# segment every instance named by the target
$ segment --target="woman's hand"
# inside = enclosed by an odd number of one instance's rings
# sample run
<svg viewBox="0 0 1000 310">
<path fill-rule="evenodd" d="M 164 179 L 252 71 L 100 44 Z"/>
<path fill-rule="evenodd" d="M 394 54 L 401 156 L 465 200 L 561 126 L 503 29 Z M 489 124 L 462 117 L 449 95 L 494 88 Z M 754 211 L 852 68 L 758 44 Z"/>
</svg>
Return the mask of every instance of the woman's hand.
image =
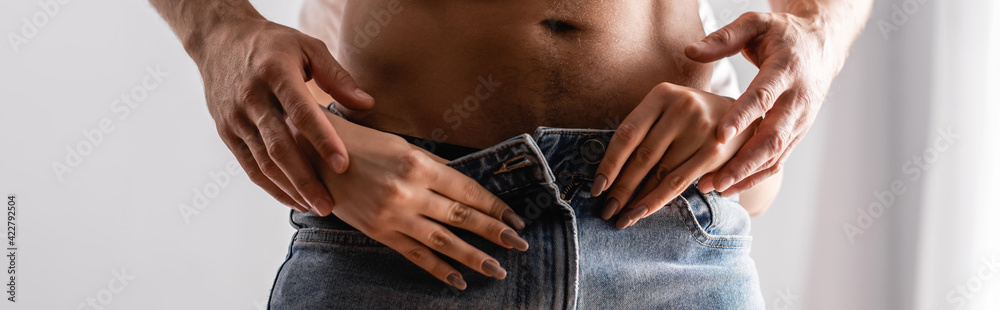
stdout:
<svg viewBox="0 0 1000 310">
<path fill-rule="evenodd" d="M 601 214 L 602 219 L 609 220 L 615 215 L 621 213 L 616 225 L 620 230 L 632 225 L 638 220 L 654 213 L 676 197 L 697 178 L 716 169 L 728 161 L 751 135 L 754 130 L 748 130 L 723 145 L 716 138 L 716 127 L 724 114 L 734 102 L 733 98 L 724 97 L 687 87 L 665 83 L 656 86 L 619 126 L 611 139 L 604 157 L 597 171 L 591 192 L 596 197 L 610 187 L 606 205 Z M 644 177 L 648 174 L 652 175 L 632 201 L 628 201 Z"/>
<path fill-rule="evenodd" d="M 326 187 L 337 199 L 332 212 L 339 218 L 370 237 L 393 249 L 437 278 L 459 289 L 465 289 L 466 284 L 459 272 L 433 253 L 441 253 L 485 275 L 500 279 L 505 278 L 506 272 L 495 259 L 456 236 L 445 225 L 467 230 L 505 248 L 526 251 L 529 245 L 510 226 L 523 230 L 525 223 L 510 207 L 471 178 L 446 165 L 447 161 L 408 143 L 400 137 L 351 123 L 332 114 L 326 114 L 339 131 L 353 161 L 345 172 L 338 174 L 326 167 L 304 137 L 297 135 L 296 139 L 313 162 Z"/>
<path fill-rule="evenodd" d="M 216 23 L 200 42 L 186 44 L 203 77 L 208 108 L 216 123 L 219 135 L 236 157 L 252 181 L 282 203 L 303 212 L 309 210 L 318 215 L 329 215 L 333 206 L 333 199 L 319 181 L 313 169 L 295 143 L 285 120 L 289 120 L 299 128 L 323 160 L 319 163 L 339 172 L 348 167 L 348 154 L 338 134 L 326 119 L 323 112 L 306 86 L 306 81 L 315 78 L 320 87 L 343 105 L 352 108 L 370 108 L 374 102 L 371 96 L 360 90 L 351 77 L 331 55 L 323 42 L 290 28 L 273 23 L 262 18 L 232 18 Z"/>
</svg>

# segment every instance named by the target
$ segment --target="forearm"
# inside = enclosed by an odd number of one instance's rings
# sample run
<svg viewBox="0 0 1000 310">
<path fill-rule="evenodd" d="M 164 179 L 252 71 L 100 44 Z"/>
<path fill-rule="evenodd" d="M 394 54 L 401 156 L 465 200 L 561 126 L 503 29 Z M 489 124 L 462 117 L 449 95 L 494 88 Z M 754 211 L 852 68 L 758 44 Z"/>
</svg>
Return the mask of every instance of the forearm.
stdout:
<svg viewBox="0 0 1000 310">
<path fill-rule="evenodd" d="M 847 56 L 850 47 L 863 29 L 871 11 L 873 0 L 770 0 L 773 11 L 777 13 L 789 13 L 800 17 L 811 18 L 822 31 L 825 41 L 826 52 L 840 54 L 836 57 L 839 63 L 835 66 L 838 72 Z"/>
<path fill-rule="evenodd" d="M 151 4 L 160 14 L 173 30 L 180 40 L 191 57 L 198 61 L 203 46 L 211 31 L 219 28 L 223 23 L 251 19 L 265 19 L 253 7 L 248 0 L 226 0 L 214 1 L 192 0 L 149 0 Z"/>
</svg>

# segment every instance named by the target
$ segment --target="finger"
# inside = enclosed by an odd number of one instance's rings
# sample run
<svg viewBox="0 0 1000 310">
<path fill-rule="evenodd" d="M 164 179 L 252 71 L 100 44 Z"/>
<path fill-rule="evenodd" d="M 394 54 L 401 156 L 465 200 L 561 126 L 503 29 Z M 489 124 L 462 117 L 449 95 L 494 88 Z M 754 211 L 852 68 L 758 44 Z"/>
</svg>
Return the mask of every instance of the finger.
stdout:
<svg viewBox="0 0 1000 310">
<path fill-rule="evenodd" d="M 507 272 L 499 264 L 499 262 L 485 253 L 467 243 L 439 224 L 424 218 L 415 219 L 404 228 L 403 232 L 418 241 L 425 245 L 429 248 L 453 259 L 464 265 L 485 275 L 500 279 L 505 279 Z"/>
<path fill-rule="evenodd" d="M 654 125 L 649 134 L 635 149 L 622 172 L 608 192 L 607 202 L 601 214 L 602 219 L 609 220 L 619 211 L 634 193 L 638 186 L 650 171 L 664 155 L 677 135 L 680 129 L 677 123 L 661 119 Z"/>
<path fill-rule="evenodd" d="M 722 192 L 722 196 L 729 196 L 747 191 L 761 182 L 782 171 L 784 163 L 788 156 L 801 139 L 801 136 L 795 139 L 773 165 L 766 166 L 766 169 L 758 171 L 745 179 Z"/>
<path fill-rule="evenodd" d="M 722 166 L 714 177 L 715 188 L 719 191 L 725 191 L 732 185 L 759 170 L 768 162 L 784 153 L 785 149 L 796 136 L 793 132 L 795 122 L 794 117 L 795 111 L 777 110 L 770 113 L 768 117 L 763 119 L 758 127 L 756 132 L 740 149 L 735 156 Z"/>
<path fill-rule="evenodd" d="M 598 196 L 614 182 L 625 163 L 632 155 L 636 148 L 645 138 L 648 132 L 661 113 L 656 110 L 662 107 L 658 104 L 649 104 L 648 101 L 659 99 L 659 96 L 654 96 L 652 91 L 625 119 L 617 128 L 609 142 L 608 147 L 595 174 L 594 181 L 590 192 L 594 197 Z"/>
<path fill-rule="evenodd" d="M 295 73 L 287 73 L 285 78 L 275 82 L 271 87 L 289 119 L 311 143 L 327 164 L 337 173 L 342 173 L 348 168 L 348 157 L 346 148 L 333 126 L 324 114 L 324 110 L 317 104 L 304 83 L 291 77 Z"/>
<path fill-rule="evenodd" d="M 642 197 L 638 197 L 637 201 L 633 204 L 635 207 L 623 213 L 616 225 L 620 230 L 635 224 L 636 221 L 648 215 L 656 212 L 679 195 L 692 183 L 694 179 L 708 171 L 711 167 L 711 153 L 702 149 L 679 167 L 662 178 L 658 185 L 646 195 Z"/>
<path fill-rule="evenodd" d="M 717 136 L 721 143 L 726 143 L 746 129 L 754 121 L 760 118 L 774 106 L 775 102 L 785 93 L 789 86 L 791 80 L 787 74 L 787 66 L 783 61 L 768 57 L 761 66 L 759 71 L 747 89 L 732 105 L 720 121 L 717 131 Z"/>
<path fill-rule="evenodd" d="M 339 103 L 347 108 L 356 109 L 370 109 L 374 104 L 374 98 L 359 88 L 353 78 L 334 58 L 324 43 L 320 40 L 311 40 L 311 45 L 304 49 L 308 59 L 307 68 L 309 68 L 319 87 L 325 92 L 329 94 Z"/>
<path fill-rule="evenodd" d="M 307 212 L 309 211 L 298 202 L 279 188 L 276 184 L 263 174 L 255 161 L 251 151 L 243 141 L 230 134 L 226 134 L 223 138 L 231 152 L 236 156 L 237 160 L 246 173 L 248 177 L 252 182 L 260 187 L 271 196 L 283 204 L 300 212 Z"/>
<path fill-rule="evenodd" d="M 515 231 L 505 224 L 496 219 L 468 206 L 431 192 L 429 197 L 423 205 L 424 209 L 422 213 L 433 219 L 447 225 L 460 228 L 474 233 L 492 242 L 509 249 L 514 248 L 525 252 L 528 248 L 528 242 L 518 236 Z"/>
<path fill-rule="evenodd" d="M 708 193 L 715 190 L 713 181 L 714 179 L 715 172 L 709 172 L 700 178 L 700 180 L 698 183 L 698 188 L 700 192 L 704 193 Z"/>
<path fill-rule="evenodd" d="M 636 196 L 639 199 L 647 195 L 655 189 L 666 179 L 670 172 L 674 171 L 676 168 L 692 157 L 698 150 L 699 145 L 692 143 L 675 143 L 652 172 L 650 177 Z M 650 211 L 647 215 L 652 214 Z"/>
<path fill-rule="evenodd" d="M 430 249 L 412 238 L 401 233 L 396 232 L 393 236 L 380 241 L 387 246 L 400 253 L 409 260 L 441 281 L 450 285 L 460 290 L 464 290 L 467 285 L 460 273 L 454 268 L 434 254 Z"/>
<path fill-rule="evenodd" d="M 710 34 L 700 41 L 690 44 L 685 47 L 685 53 L 687 57 L 695 61 L 706 63 L 713 62 L 723 58 L 737 54 L 741 51 L 753 40 L 767 31 L 770 26 L 770 15 L 766 13 L 753 12 L 749 12 L 742 15 L 731 23 L 720 29 Z"/>
<path fill-rule="evenodd" d="M 429 186 L 430 189 L 452 200 L 462 203 L 503 222 L 519 230 L 525 228 L 525 221 L 519 216 L 504 202 L 474 180 L 452 168 L 441 164 L 434 164 Z"/>
<path fill-rule="evenodd" d="M 265 146 L 256 130 L 252 130 L 246 133 L 242 133 L 242 140 L 253 156 L 259 169 L 271 182 L 279 187 L 283 192 L 291 197 L 299 204 L 307 208 L 316 213 L 315 207 L 304 200 L 285 175 L 269 156 Z"/>
<path fill-rule="evenodd" d="M 320 182 L 313 167 L 300 149 L 292 135 L 288 126 L 281 119 L 276 109 L 272 107 L 262 108 L 252 108 L 248 110 L 249 115 L 254 121 L 260 133 L 262 141 L 265 146 L 267 154 L 283 173 L 293 187 L 305 201 L 312 206 L 317 215 L 322 216 L 329 215 L 333 207 L 333 202 L 330 195 Z"/>
</svg>

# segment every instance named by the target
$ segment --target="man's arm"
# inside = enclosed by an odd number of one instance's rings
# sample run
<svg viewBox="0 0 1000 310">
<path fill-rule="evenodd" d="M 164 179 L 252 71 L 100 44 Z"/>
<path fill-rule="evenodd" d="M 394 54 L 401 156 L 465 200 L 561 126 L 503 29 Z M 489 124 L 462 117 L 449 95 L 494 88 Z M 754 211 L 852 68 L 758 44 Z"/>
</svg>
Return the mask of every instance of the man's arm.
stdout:
<svg viewBox="0 0 1000 310">
<path fill-rule="evenodd" d="M 748 13 L 702 40 L 688 46 L 685 51 L 689 58 L 702 62 L 711 62 L 740 52 L 760 69 L 747 90 L 730 109 L 716 130 L 720 142 L 726 142 L 763 117 L 753 136 L 728 163 L 715 173 L 704 175 L 706 190 L 716 189 L 727 195 L 744 191 L 780 171 L 791 150 L 801 141 L 813 123 L 832 81 L 842 67 L 848 55 L 850 47 L 862 29 L 870 13 L 872 0 L 770 0 L 775 13 Z"/>
<path fill-rule="evenodd" d="M 216 122 L 219 135 L 234 154 L 252 181 L 281 202 L 300 211 L 308 210 L 322 216 L 330 214 L 333 206 L 332 199 L 303 153 L 296 145 L 286 120 L 297 126 L 333 172 L 344 172 L 348 166 L 347 150 L 334 128 L 328 121 L 307 88 L 305 82 L 314 79 L 321 88 L 347 107 L 363 109 L 373 106 L 374 100 L 357 86 L 351 77 L 330 54 L 323 42 L 290 28 L 267 21 L 245 0 L 206 1 L 194 0 L 149 0 L 174 31 L 200 70 L 204 82 L 208 107 Z"/>
</svg>

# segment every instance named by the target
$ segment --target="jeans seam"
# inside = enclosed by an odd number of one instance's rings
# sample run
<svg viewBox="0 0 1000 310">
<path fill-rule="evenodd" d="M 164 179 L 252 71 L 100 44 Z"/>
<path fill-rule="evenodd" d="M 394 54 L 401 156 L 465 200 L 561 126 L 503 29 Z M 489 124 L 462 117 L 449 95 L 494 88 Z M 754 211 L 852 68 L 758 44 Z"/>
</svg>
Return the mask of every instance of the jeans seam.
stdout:
<svg viewBox="0 0 1000 310">
<path fill-rule="evenodd" d="M 711 235 L 704 231 L 699 224 L 691 219 L 693 215 L 690 210 L 690 203 L 686 205 L 679 202 L 687 200 L 680 196 L 679 199 L 675 199 L 672 203 L 679 213 L 682 219 L 687 227 L 690 234 L 696 242 L 708 247 L 719 248 L 727 248 L 734 249 L 747 248 L 751 245 L 747 244 L 753 239 L 749 236 L 719 236 Z M 726 244 L 735 244 L 735 246 L 724 245 Z"/>
</svg>

